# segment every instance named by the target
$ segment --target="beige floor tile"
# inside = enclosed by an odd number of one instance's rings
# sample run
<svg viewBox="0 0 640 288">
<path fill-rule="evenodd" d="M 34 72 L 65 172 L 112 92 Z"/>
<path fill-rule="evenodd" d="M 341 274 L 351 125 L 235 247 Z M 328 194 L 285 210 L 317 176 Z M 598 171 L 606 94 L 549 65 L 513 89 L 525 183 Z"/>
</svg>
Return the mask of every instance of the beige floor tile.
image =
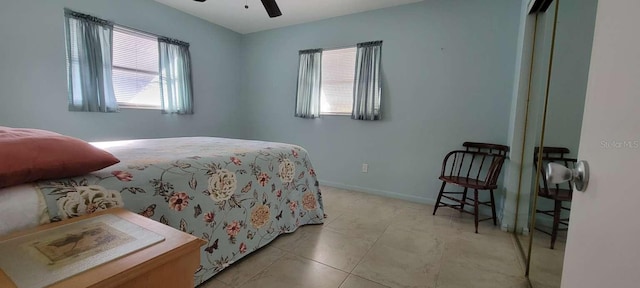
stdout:
<svg viewBox="0 0 640 288">
<path fill-rule="evenodd" d="M 517 236 L 520 242 L 525 249 L 526 250 L 528 248 L 530 239 L 530 235 L 526 235 L 518 234 L 518 236 Z"/>
<path fill-rule="evenodd" d="M 246 288 L 260 287 L 263 288 L 301 287 L 310 288 L 332 288 L 339 287 L 342 282 L 347 278 L 348 274 L 344 272 L 319 263 L 314 261 L 290 254 L 288 254 L 252 278 L 241 287 Z"/>
<path fill-rule="evenodd" d="M 459 215 L 461 214 L 461 212 L 455 209 L 450 208 L 446 207 L 439 207 L 437 210 L 436 215 L 441 215 L 446 216 L 446 215 L 450 216 Z M 430 212 L 433 213 L 433 205 L 431 205 Z"/>
<path fill-rule="evenodd" d="M 389 287 L 360 277 L 359 277 L 352 274 L 348 277 L 340 287 L 341 288 L 387 288 Z"/>
<path fill-rule="evenodd" d="M 445 244 L 443 240 L 439 238 L 436 234 L 427 232 L 415 231 L 408 229 L 390 226 L 375 244 L 378 246 L 382 245 L 418 255 L 428 261 L 433 262 L 440 261 L 444 250 Z"/>
<path fill-rule="evenodd" d="M 275 262 L 284 255 L 283 251 L 279 249 L 267 246 L 244 258 L 215 276 L 217 280 L 219 280 L 233 287 L 237 287 L 239 286 Z"/>
<path fill-rule="evenodd" d="M 560 284 L 556 285 L 554 285 L 542 282 L 537 279 L 531 279 L 531 281 L 532 287 L 537 288 L 556 288 L 560 287 Z"/>
<path fill-rule="evenodd" d="M 448 234 L 448 236 L 453 236 L 456 238 L 461 238 L 469 240 L 482 240 L 495 242 L 498 241 L 505 245 L 513 244 L 512 233 L 502 231 L 499 226 L 494 226 L 491 220 L 484 221 L 479 223 L 478 233 L 475 233 L 475 227 L 473 215 L 471 215 L 464 213 L 460 213 L 451 217 L 454 230 L 445 232 L 453 232 Z M 487 216 L 481 216 L 482 218 Z"/>
<path fill-rule="evenodd" d="M 372 195 L 367 197 L 369 201 L 376 202 L 383 205 L 403 209 L 412 209 L 419 210 L 427 212 L 431 214 L 433 210 L 433 206 L 426 204 L 407 201 L 399 199 L 384 197 L 382 196 Z"/>
<path fill-rule="evenodd" d="M 233 286 L 230 286 L 216 279 L 214 275 L 214 278 L 211 279 L 205 282 L 198 286 L 198 288 L 230 288 Z"/>
<path fill-rule="evenodd" d="M 344 211 L 336 208 L 330 204 L 324 204 L 324 211 L 325 215 L 324 222 L 325 225 L 330 223 L 347 212 Z"/>
<path fill-rule="evenodd" d="M 410 208 L 415 209 L 425 209 L 427 205 L 373 195 L 360 192 L 356 192 L 334 188 L 325 187 L 323 190 L 328 192 L 323 193 L 323 198 L 326 212 L 331 213 L 335 212 L 340 213 L 350 213 L 354 215 L 366 215 L 373 218 L 380 219 L 390 218 L 401 210 Z"/>
<path fill-rule="evenodd" d="M 354 215 L 365 215 L 367 218 L 384 222 L 387 222 L 398 214 L 402 211 L 402 209 L 388 205 L 383 205 L 379 202 L 370 200 L 366 198 L 364 198 L 359 201 L 358 205 L 345 212 Z"/>
<path fill-rule="evenodd" d="M 454 223 L 452 223 L 451 216 L 447 215 L 439 215 L 433 216 L 429 210 L 408 209 L 404 209 L 392 218 L 390 224 L 391 227 L 395 227 L 409 229 L 413 231 L 419 231 L 423 232 L 434 233 L 436 229 L 440 228 L 447 229 L 455 229 Z"/>
<path fill-rule="evenodd" d="M 302 256 L 344 271 L 349 272 L 355 267 L 373 245 L 374 241 L 350 235 L 343 234 L 329 229 L 323 229 L 306 234 L 300 241 L 297 246 L 293 251 L 297 255 Z"/>
<path fill-rule="evenodd" d="M 536 230 L 533 237 L 534 241 L 534 247 L 543 247 L 549 249 L 551 242 L 551 236 Z M 559 231 L 554 247 L 555 250 L 559 250 L 564 251 L 565 249 L 566 243 L 567 231 Z M 545 229 L 546 231 L 551 229 Z"/>
<path fill-rule="evenodd" d="M 307 225 L 299 227 L 297 230 L 291 233 L 279 235 L 276 239 L 272 241 L 269 245 L 284 251 L 293 251 L 301 241 L 305 234 L 306 233 L 302 231 L 312 231 L 316 229 L 322 229 L 323 225 Z"/>
<path fill-rule="evenodd" d="M 335 220 L 325 226 L 325 228 L 347 235 L 357 237 L 371 241 L 375 241 L 383 234 L 390 222 L 390 219 L 378 219 L 371 217 L 367 217 L 370 215 L 364 214 L 358 214 L 344 213 Z"/>
<path fill-rule="evenodd" d="M 472 264 L 463 262 L 445 261 L 442 266 L 438 277 L 437 286 L 439 288 L 466 288 L 470 287 L 477 288 L 494 288 L 498 287 L 513 288 L 529 288 L 528 282 L 524 276 L 514 276 L 506 275 L 501 273 L 488 271 L 479 269 Z"/>
<path fill-rule="evenodd" d="M 564 257 L 564 248 L 566 244 L 566 232 L 561 232 L 555 244 L 555 249 L 550 249 L 550 235 L 548 235 L 536 230 L 533 235 L 533 240 L 532 255 L 530 271 L 530 278 L 534 288 L 546 288 L 551 287 L 555 288 L 560 287 Z M 519 235 L 518 237 L 526 249 L 528 249 L 530 235 L 526 236 Z"/>
<path fill-rule="evenodd" d="M 443 243 L 434 237 L 422 232 L 396 234 L 396 231 L 405 231 L 400 229 L 396 230 L 391 229 L 388 233 L 386 232 L 355 268 L 352 273 L 361 277 L 392 287 L 435 287 L 436 280 L 439 269 L 439 263 L 443 247 Z"/>
<path fill-rule="evenodd" d="M 296 232 L 280 236 L 265 248 L 232 266 L 201 286 L 206 288 L 253 287 L 366 288 L 401 287 L 517 287 L 528 287 L 522 267 L 518 264 L 517 251 L 510 233 L 503 232 L 488 221 L 480 223 L 479 234 L 474 233 L 473 217 L 451 209 L 439 208 L 436 216 L 432 216 L 433 206 L 382 197 L 369 194 L 322 186 L 326 217 L 324 225 L 311 225 L 300 227 Z M 556 269 L 553 265 L 542 266 L 537 269 L 539 275 L 547 275 L 543 268 Z M 549 281 L 541 281 L 539 287 L 545 287 Z M 540 246 L 546 239 L 537 239 Z M 550 249 L 547 254 L 556 253 Z"/>
<path fill-rule="evenodd" d="M 361 198 L 365 197 L 365 194 L 361 193 L 344 190 L 335 188 L 325 187 L 321 187 L 323 202 L 323 204 L 331 209 L 344 210 L 349 210 L 357 206 Z"/>
<path fill-rule="evenodd" d="M 522 271 L 526 271 L 526 265 L 527 265 L 524 253 L 526 253 L 526 252 L 528 248 L 528 240 L 526 236 L 518 235 L 518 239 L 515 237 L 512 238 L 512 241 L 515 251 L 518 262 Z M 522 251 L 517 242 L 520 241 L 520 245 L 522 245 Z"/>
<path fill-rule="evenodd" d="M 545 241 L 543 245 L 536 245 L 535 237 L 539 235 L 535 234 L 534 237 L 534 244 L 530 264 L 530 278 L 542 287 L 560 287 L 562 275 L 564 256 L 564 250 L 557 248 L 553 250 L 549 248 L 549 242 Z"/>
<path fill-rule="evenodd" d="M 499 241 L 470 240 L 461 238 L 457 239 L 447 240 L 445 250 L 442 259 L 443 265 L 452 263 L 455 264 L 468 266 L 475 270 L 487 271 L 505 274 L 512 276 L 520 276 L 524 274 L 517 261 L 515 247 L 511 244 L 505 244 Z"/>
</svg>

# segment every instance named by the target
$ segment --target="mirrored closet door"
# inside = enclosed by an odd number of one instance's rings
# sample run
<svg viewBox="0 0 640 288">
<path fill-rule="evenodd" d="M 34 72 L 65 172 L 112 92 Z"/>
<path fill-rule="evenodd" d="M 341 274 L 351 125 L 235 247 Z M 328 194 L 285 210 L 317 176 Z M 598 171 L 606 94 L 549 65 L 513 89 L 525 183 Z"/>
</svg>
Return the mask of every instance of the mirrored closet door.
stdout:
<svg viewBox="0 0 640 288">
<path fill-rule="evenodd" d="M 525 131 L 522 143 L 521 168 L 519 182 L 518 208 L 515 230 L 518 246 L 527 264 L 529 255 L 529 246 L 532 234 L 531 216 L 535 198 L 535 188 L 534 147 L 539 144 L 542 133 L 542 126 L 544 102 L 546 98 L 546 90 L 551 57 L 551 47 L 553 36 L 553 14 L 547 13 L 549 6 L 544 7 L 536 6 L 533 11 L 529 14 L 527 22 L 527 30 L 532 34 L 528 41 L 531 46 L 530 51 L 530 67 L 527 100 L 526 104 Z M 537 1 L 541 4 L 534 5 L 543 5 L 542 1 Z"/>
<path fill-rule="evenodd" d="M 525 132 L 523 164 L 521 179 L 519 210 L 528 212 L 528 217 L 519 220 L 516 227 L 519 244 L 527 260 L 527 273 L 533 287 L 560 287 L 567 227 L 570 223 L 571 198 L 574 192 L 572 183 L 556 185 L 547 182 L 544 176 L 547 164 L 552 162 L 573 168 L 578 153 L 581 129 L 597 4 L 597 0 L 555 0 L 542 2 L 548 3 L 548 8 L 529 17 L 535 17 L 531 78 L 529 92 L 527 134 Z"/>
</svg>

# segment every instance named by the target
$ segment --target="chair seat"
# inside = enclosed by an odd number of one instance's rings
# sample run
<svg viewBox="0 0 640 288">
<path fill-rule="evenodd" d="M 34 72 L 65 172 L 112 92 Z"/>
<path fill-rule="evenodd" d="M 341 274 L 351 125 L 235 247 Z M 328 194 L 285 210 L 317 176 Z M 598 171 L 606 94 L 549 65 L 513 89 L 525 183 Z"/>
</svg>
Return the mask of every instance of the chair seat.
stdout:
<svg viewBox="0 0 640 288">
<path fill-rule="evenodd" d="M 440 176 L 439 179 L 448 183 L 454 184 L 473 189 L 485 190 L 492 189 L 496 189 L 498 185 L 490 185 L 484 181 L 476 179 L 464 177 L 452 176 Z"/>
<path fill-rule="evenodd" d="M 569 189 L 561 189 L 551 188 L 547 189 L 541 188 L 539 192 L 539 196 L 550 199 L 560 201 L 571 201 L 572 199 L 572 191 Z"/>
</svg>

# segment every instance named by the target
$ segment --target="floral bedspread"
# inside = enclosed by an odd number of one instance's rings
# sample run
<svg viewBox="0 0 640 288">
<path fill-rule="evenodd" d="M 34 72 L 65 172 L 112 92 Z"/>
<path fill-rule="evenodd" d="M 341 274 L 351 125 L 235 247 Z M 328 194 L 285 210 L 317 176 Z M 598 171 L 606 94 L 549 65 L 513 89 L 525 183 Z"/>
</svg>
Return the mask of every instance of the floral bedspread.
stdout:
<svg viewBox="0 0 640 288">
<path fill-rule="evenodd" d="M 201 266 L 195 274 L 196 285 L 203 282 L 241 258 L 274 240 L 280 234 L 293 232 L 301 225 L 322 223 L 324 216 L 321 196 L 315 172 L 304 149 L 298 146 L 278 143 L 203 137 L 193 137 L 93 143 L 117 156 L 123 162 L 82 177 L 40 182 L 35 185 L 45 198 L 52 221 L 78 216 L 113 207 L 123 206 L 129 210 L 197 236 L 207 241 L 201 252 Z"/>
</svg>

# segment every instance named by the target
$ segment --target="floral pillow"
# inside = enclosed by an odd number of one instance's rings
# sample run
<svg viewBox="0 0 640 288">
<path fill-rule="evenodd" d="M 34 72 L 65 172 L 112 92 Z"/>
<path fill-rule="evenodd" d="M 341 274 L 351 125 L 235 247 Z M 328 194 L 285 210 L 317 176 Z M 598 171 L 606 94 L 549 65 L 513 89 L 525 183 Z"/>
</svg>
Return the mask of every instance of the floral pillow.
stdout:
<svg viewBox="0 0 640 288">
<path fill-rule="evenodd" d="M 0 188 L 42 180 L 80 176 L 110 166 L 120 161 L 111 154 L 79 139 L 43 130 L 0 127 Z"/>
</svg>

